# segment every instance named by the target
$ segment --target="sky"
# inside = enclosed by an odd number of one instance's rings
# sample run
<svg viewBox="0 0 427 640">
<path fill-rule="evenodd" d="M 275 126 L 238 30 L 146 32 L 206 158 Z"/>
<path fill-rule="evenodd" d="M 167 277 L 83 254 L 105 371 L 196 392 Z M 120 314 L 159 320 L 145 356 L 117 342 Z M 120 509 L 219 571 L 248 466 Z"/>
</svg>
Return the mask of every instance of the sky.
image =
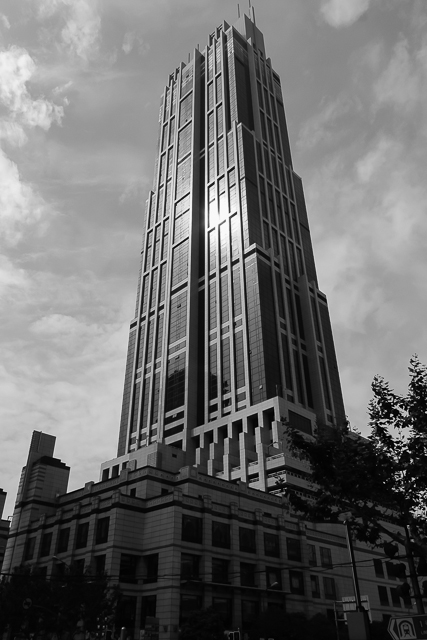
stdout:
<svg viewBox="0 0 427 640">
<path fill-rule="evenodd" d="M 116 455 L 129 321 L 133 317 L 145 201 L 151 186 L 156 148 L 159 100 L 169 75 L 198 44 L 203 49 L 211 32 L 225 20 L 232 25 L 237 18 L 237 3 L 220 0 L 0 0 L 0 486 L 9 493 L 3 518 L 12 514 L 20 470 L 25 463 L 33 429 L 57 436 L 55 455 L 71 466 L 70 490 L 99 477 L 99 464 Z M 427 364 L 427 27 L 427 2 L 418 0 L 254 0 L 257 25 L 264 34 L 267 53 L 281 78 L 295 170 L 303 178 L 320 288 L 328 297 L 346 410 L 351 425 L 368 434 L 368 406 L 373 376 L 380 373 L 399 394 L 407 391 L 409 358 L 416 353 Z M 240 2 L 240 12 L 248 11 L 247 3 Z"/>
</svg>

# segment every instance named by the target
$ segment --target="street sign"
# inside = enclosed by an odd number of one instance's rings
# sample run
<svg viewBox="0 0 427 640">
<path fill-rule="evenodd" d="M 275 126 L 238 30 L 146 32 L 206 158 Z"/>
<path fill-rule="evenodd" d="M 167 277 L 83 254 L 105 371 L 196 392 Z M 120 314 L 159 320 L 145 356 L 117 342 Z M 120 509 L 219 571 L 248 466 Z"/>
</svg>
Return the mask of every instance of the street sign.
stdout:
<svg viewBox="0 0 427 640">
<path fill-rule="evenodd" d="M 427 615 L 420 615 L 418 616 L 409 616 L 396 618 L 394 617 L 389 620 L 388 631 L 393 640 L 427 640 Z"/>
</svg>

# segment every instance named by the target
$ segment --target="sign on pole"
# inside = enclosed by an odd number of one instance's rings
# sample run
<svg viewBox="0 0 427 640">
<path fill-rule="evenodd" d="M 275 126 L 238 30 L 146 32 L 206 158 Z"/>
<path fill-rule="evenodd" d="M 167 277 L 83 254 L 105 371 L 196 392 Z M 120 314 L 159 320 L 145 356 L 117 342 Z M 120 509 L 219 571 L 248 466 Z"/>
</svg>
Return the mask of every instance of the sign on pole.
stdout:
<svg viewBox="0 0 427 640">
<path fill-rule="evenodd" d="M 427 640 L 427 615 L 420 615 L 418 616 L 409 616 L 398 618 L 393 617 L 389 620 L 388 631 L 393 640 Z"/>
</svg>

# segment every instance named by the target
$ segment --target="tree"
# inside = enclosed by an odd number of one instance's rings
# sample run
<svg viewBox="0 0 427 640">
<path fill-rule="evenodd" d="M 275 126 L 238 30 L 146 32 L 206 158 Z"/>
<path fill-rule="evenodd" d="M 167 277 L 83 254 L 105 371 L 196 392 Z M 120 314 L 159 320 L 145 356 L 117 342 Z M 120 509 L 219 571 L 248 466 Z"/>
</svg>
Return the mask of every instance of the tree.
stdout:
<svg viewBox="0 0 427 640">
<path fill-rule="evenodd" d="M 224 640 L 224 626 L 222 616 L 212 606 L 202 611 L 196 611 L 182 624 L 179 640 Z"/>
<path fill-rule="evenodd" d="M 292 507 L 307 519 L 324 522 L 350 522 L 356 539 L 374 545 L 383 545 L 387 539 L 406 544 L 405 535 L 394 527 L 409 528 L 420 555 L 424 555 L 427 550 L 427 523 L 426 514 L 427 480 L 427 369 L 414 355 L 409 366 L 410 381 L 407 395 L 397 395 L 382 377 L 376 376 L 371 384 L 374 396 L 369 405 L 370 425 L 371 432 L 367 438 L 350 431 L 348 425 L 341 429 L 336 429 L 319 426 L 317 439 L 309 438 L 294 429 L 289 429 L 291 451 L 309 460 L 312 476 L 312 492 L 304 497 L 287 489 L 287 494 Z"/>
<path fill-rule="evenodd" d="M 48 579 L 39 573 L 36 567 L 33 571 L 25 567 L 19 567 L 8 580 L 4 580 L 0 586 L 0 632 L 8 625 L 12 632 L 16 633 L 21 629 L 25 634 L 43 631 L 58 633 L 73 632 L 79 626 L 88 631 L 96 631 L 98 619 L 108 617 L 114 612 L 118 594 L 118 588 L 109 584 L 108 576 L 104 575 L 94 576 L 87 572 L 78 575 L 71 566 L 63 575 L 54 575 Z"/>
<path fill-rule="evenodd" d="M 424 613 L 421 594 L 413 559 L 414 554 L 419 557 L 418 575 L 427 575 L 427 524 L 426 513 L 427 479 L 427 369 L 415 355 L 410 361 L 409 372 L 410 380 L 407 394 L 402 396 L 395 393 L 381 376 L 375 376 L 372 385 L 374 396 L 369 405 L 371 434 L 366 438 L 349 430 L 348 425 L 341 429 L 319 426 L 317 439 L 307 437 L 294 429 L 289 429 L 290 447 L 293 452 L 306 458 L 310 462 L 313 485 L 311 494 L 299 495 L 291 490 L 286 491 L 291 507 L 306 519 L 323 522 L 348 522 L 355 538 L 374 546 L 382 546 L 386 552 L 397 552 L 399 547 L 391 545 L 390 540 L 404 544 L 409 567 L 409 572 L 419 613 Z M 409 595 L 409 584 L 404 587 Z"/>
<path fill-rule="evenodd" d="M 261 614 L 254 622 L 249 633 L 249 640 L 259 640 L 259 638 L 274 638 L 274 640 L 329 640 L 332 638 L 337 638 L 337 629 L 334 621 L 328 620 L 325 616 L 318 614 L 309 620 L 304 613 L 300 612 L 289 613 L 279 608 L 275 609 L 269 609 Z M 348 638 L 347 630 L 345 627 L 339 629 L 339 638 L 344 640 Z"/>
</svg>

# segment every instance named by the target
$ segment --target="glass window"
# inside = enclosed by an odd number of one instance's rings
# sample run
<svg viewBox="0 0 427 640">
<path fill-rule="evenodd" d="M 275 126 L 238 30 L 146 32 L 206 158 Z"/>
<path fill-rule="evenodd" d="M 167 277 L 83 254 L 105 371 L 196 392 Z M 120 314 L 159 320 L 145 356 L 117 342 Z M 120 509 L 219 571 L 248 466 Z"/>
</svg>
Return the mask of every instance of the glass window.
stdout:
<svg viewBox="0 0 427 640">
<path fill-rule="evenodd" d="M 188 248 L 189 244 L 188 240 L 185 240 L 180 244 L 173 248 L 172 277 L 172 287 L 176 286 L 176 285 L 184 280 L 188 277 Z"/>
<path fill-rule="evenodd" d="M 228 337 L 221 340 L 221 349 L 222 371 L 222 393 L 225 394 L 231 392 L 231 368 L 230 345 L 230 340 Z"/>
<path fill-rule="evenodd" d="M 183 353 L 169 360 L 168 365 L 166 385 L 166 412 L 176 409 L 184 404 L 185 390 L 185 362 L 186 354 Z"/>
<path fill-rule="evenodd" d="M 245 366 L 244 349 L 243 332 L 240 331 L 235 334 L 235 363 L 236 385 L 236 389 L 242 388 L 245 384 Z"/>
<path fill-rule="evenodd" d="M 300 541 L 295 538 L 286 538 L 287 550 L 287 555 L 289 560 L 301 561 L 301 548 Z"/>
<path fill-rule="evenodd" d="M 319 577 L 315 575 L 311 575 L 310 577 L 311 587 L 311 593 L 313 598 L 319 598 L 321 597 L 320 590 L 320 584 Z"/>
<path fill-rule="evenodd" d="M 106 560 L 106 556 L 107 555 L 104 554 L 100 555 L 94 556 L 95 570 L 95 574 L 98 575 L 102 575 L 105 571 Z"/>
<path fill-rule="evenodd" d="M 141 601 L 141 629 L 144 629 L 147 616 L 148 617 L 156 617 L 156 595 L 149 595 L 147 596 L 142 596 Z"/>
<path fill-rule="evenodd" d="M 237 316 L 242 313 L 241 294 L 240 274 L 240 270 L 239 266 L 233 267 L 232 274 L 233 301 L 234 315 Z"/>
<path fill-rule="evenodd" d="M 374 559 L 374 562 L 373 560 L 375 572 L 376 577 L 384 578 L 384 573 L 383 564 L 381 559 Z"/>
<path fill-rule="evenodd" d="M 208 110 L 210 110 L 213 106 L 213 83 L 210 83 L 208 86 Z"/>
<path fill-rule="evenodd" d="M 230 549 L 230 526 L 228 523 L 217 521 L 212 521 L 212 545 L 218 547 Z"/>
<path fill-rule="evenodd" d="M 335 582 L 334 578 L 326 577 L 323 578 L 324 594 L 325 598 L 328 599 L 336 600 L 337 596 Z"/>
<path fill-rule="evenodd" d="M 178 140 L 178 162 L 187 154 L 191 151 L 192 133 L 192 127 L 191 123 L 189 123 L 179 131 Z M 170 152 L 170 156 L 172 156 L 172 152 Z"/>
<path fill-rule="evenodd" d="M 214 141 L 214 112 L 212 112 L 208 114 L 208 143 L 209 145 L 213 143 Z"/>
<path fill-rule="evenodd" d="M 179 125 L 180 127 L 190 120 L 192 116 L 192 93 L 190 93 L 182 100 L 180 104 Z"/>
<path fill-rule="evenodd" d="M 308 544 L 308 555 L 309 565 L 312 566 L 317 566 L 317 558 L 316 549 L 315 545 Z"/>
<path fill-rule="evenodd" d="M 221 102 L 222 98 L 222 76 L 220 75 L 216 77 L 216 98 L 217 102 Z"/>
<path fill-rule="evenodd" d="M 61 529 L 59 532 L 58 538 L 57 553 L 62 553 L 67 551 L 68 550 L 68 546 L 70 533 L 70 528 L 64 528 L 66 529 Z"/>
<path fill-rule="evenodd" d="M 389 606 L 389 602 L 387 588 L 383 586 L 378 586 L 378 593 L 380 601 L 381 606 Z"/>
<path fill-rule="evenodd" d="M 218 136 L 222 135 L 223 131 L 223 112 L 222 105 L 219 105 L 216 110 L 217 116 L 217 134 Z"/>
<path fill-rule="evenodd" d="M 41 543 L 40 552 L 40 557 L 44 557 L 50 555 L 51 544 L 52 540 L 52 532 L 48 532 L 43 534 Z"/>
<path fill-rule="evenodd" d="M 178 166 L 177 172 L 176 187 L 176 198 L 179 199 L 185 195 L 190 191 L 191 169 L 191 156 L 187 156 Z"/>
<path fill-rule="evenodd" d="M 266 581 L 267 589 L 273 589 L 282 590 L 282 585 L 281 572 L 279 568 L 273 567 L 266 567 Z"/>
<path fill-rule="evenodd" d="M 89 524 L 90 523 L 86 522 L 78 525 L 77 529 L 76 540 L 76 549 L 83 548 L 87 546 L 88 534 L 89 528 Z"/>
<path fill-rule="evenodd" d="M 120 582 L 131 583 L 137 583 L 137 572 L 138 568 L 139 556 L 134 555 L 130 554 L 122 553 L 120 558 L 119 579 Z"/>
<path fill-rule="evenodd" d="M 181 580 L 199 580 L 199 572 L 200 556 L 185 553 L 181 553 Z"/>
<path fill-rule="evenodd" d="M 216 280 L 211 280 L 209 284 L 209 329 L 211 330 L 216 328 L 217 324 L 217 303 L 216 284 Z"/>
<path fill-rule="evenodd" d="M 289 570 L 290 585 L 290 589 L 291 593 L 295 594 L 304 595 L 304 577 L 302 571 Z"/>
<path fill-rule="evenodd" d="M 265 555 L 275 557 L 280 557 L 280 551 L 279 536 L 275 534 L 268 533 L 264 532 L 264 549 Z"/>
<path fill-rule="evenodd" d="M 392 605 L 399 608 L 401 607 L 401 602 L 400 597 L 398 591 L 396 587 L 391 587 L 390 590 L 391 595 Z"/>
<path fill-rule="evenodd" d="M 224 142 L 223 138 L 219 138 L 217 147 L 218 159 L 218 174 L 222 174 L 224 171 Z"/>
<path fill-rule="evenodd" d="M 228 583 L 228 572 L 229 562 L 227 559 L 217 558 L 212 558 L 212 581 L 217 583 L 221 583 L 225 584 Z"/>
<path fill-rule="evenodd" d="M 182 516 L 182 540 L 187 542 L 202 543 L 203 522 L 201 518 L 200 518 L 184 514 Z"/>
<path fill-rule="evenodd" d="M 250 627 L 255 621 L 259 615 L 259 602 L 257 601 L 241 600 L 242 616 L 242 623 L 244 627 Z"/>
<path fill-rule="evenodd" d="M 331 549 L 330 548 L 320 547 L 320 552 L 321 566 L 326 568 L 330 568 L 333 566 L 332 559 Z"/>
<path fill-rule="evenodd" d="M 256 553 L 256 533 L 254 529 L 250 529 L 245 527 L 239 527 L 239 535 L 240 551 L 252 553 Z"/>
<path fill-rule="evenodd" d="M 245 563 L 241 562 L 240 565 L 240 582 L 242 586 L 246 586 L 253 587 L 255 586 L 255 576 L 256 566 L 255 564 Z"/>
<path fill-rule="evenodd" d="M 200 611 L 202 607 L 202 598 L 200 595 L 186 594 L 181 594 L 180 603 L 180 613 L 179 624 L 181 625 L 193 614 Z"/>
<path fill-rule="evenodd" d="M 96 540 L 95 544 L 100 544 L 108 542 L 109 526 L 109 522 L 111 518 L 107 517 L 102 518 L 98 519 L 96 527 Z"/>
<path fill-rule="evenodd" d="M 209 400 L 213 400 L 218 397 L 218 373 L 217 356 L 217 352 L 216 343 L 209 346 Z"/>
<path fill-rule="evenodd" d="M 232 598 L 225 598 L 213 597 L 212 602 L 212 608 L 218 613 L 222 620 L 223 624 L 226 629 L 232 627 Z"/>
</svg>

